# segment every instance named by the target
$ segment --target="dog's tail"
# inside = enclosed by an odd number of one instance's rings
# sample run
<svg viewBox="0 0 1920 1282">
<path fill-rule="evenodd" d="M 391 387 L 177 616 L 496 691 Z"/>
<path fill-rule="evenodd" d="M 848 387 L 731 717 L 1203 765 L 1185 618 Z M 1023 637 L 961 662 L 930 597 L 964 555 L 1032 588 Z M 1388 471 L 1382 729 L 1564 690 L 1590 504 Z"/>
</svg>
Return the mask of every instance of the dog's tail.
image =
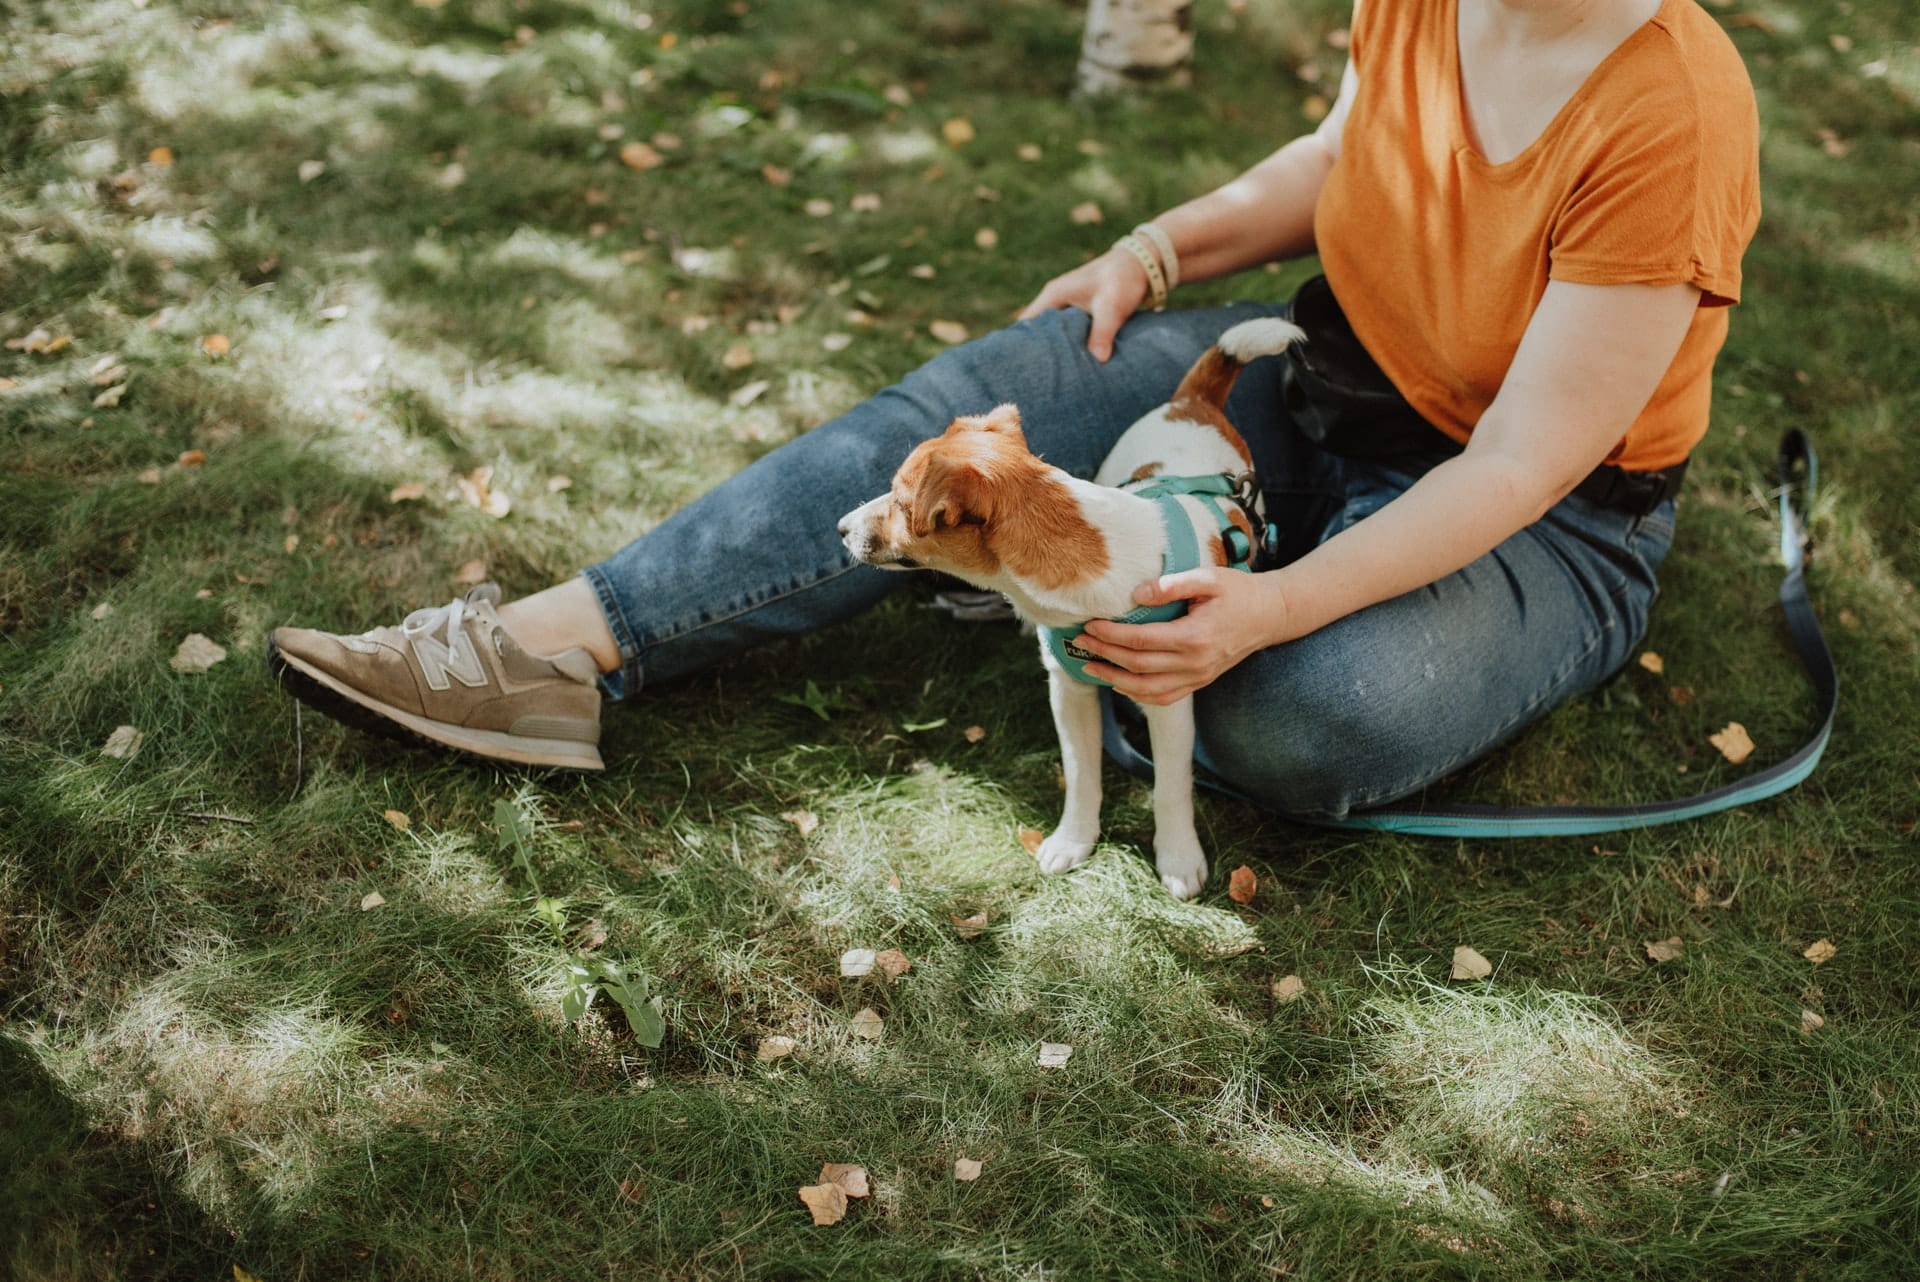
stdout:
<svg viewBox="0 0 1920 1282">
<path fill-rule="evenodd" d="M 1306 341 L 1306 333 L 1290 322 L 1276 318 L 1258 318 L 1237 324 L 1222 334 L 1215 344 L 1196 361 L 1182 381 L 1173 399 L 1194 398 L 1221 410 L 1241 369 L 1248 363 L 1261 356 L 1280 353 L 1293 343 Z"/>
</svg>

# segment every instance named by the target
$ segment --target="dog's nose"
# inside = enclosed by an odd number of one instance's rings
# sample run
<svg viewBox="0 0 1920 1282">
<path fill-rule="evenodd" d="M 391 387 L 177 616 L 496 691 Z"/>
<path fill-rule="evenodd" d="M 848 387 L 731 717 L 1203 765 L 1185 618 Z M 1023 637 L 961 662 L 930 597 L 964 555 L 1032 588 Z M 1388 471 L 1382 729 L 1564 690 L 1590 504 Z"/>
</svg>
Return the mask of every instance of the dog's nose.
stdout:
<svg viewBox="0 0 1920 1282">
<path fill-rule="evenodd" d="M 850 513 L 848 516 L 843 516 L 839 521 L 836 527 L 837 532 L 843 540 L 851 533 Z"/>
</svg>

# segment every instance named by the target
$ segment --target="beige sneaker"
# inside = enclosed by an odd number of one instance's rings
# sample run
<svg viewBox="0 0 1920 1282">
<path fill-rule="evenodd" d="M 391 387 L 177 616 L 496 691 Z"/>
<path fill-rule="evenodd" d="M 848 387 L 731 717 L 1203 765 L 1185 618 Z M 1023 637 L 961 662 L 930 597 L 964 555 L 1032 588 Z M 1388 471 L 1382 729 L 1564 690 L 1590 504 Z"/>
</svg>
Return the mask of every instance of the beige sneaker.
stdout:
<svg viewBox="0 0 1920 1282">
<path fill-rule="evenodd" d="M 493 759 L 522 764 L 600 770 L 598 666 L 584 648 L 544 657 L 527 653 L 509 637 L 493 608 L 501 595 L 494 584 L 483 584 L 448 605 L 414 612 L 399 625 L 350 636 L 286 627 L 273 630 L 268 645 L 269 670 L 296 698 L 346 723 L 394 737 L 413 737 Z"/>
</svg>

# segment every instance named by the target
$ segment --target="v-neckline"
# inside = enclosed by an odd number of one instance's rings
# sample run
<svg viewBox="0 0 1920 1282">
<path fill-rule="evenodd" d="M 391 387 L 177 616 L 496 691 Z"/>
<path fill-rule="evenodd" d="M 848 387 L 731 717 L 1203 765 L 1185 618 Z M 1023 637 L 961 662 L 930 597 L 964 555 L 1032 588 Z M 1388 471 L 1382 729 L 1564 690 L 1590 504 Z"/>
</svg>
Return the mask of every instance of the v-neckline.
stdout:
<svg viewBox="0 0 1920 1282">
<path fill-rule="evenodd" d="M 1460 0 L 1447 0 L 1443 15 L 1452 103 L 1452 124 L 1455 148 L 1484 170 L 1495 173 L 1523 167 L 1564 124 L 1572 115 L 1575 107 L 1590 95 L 1610 65 L 1654 28 L 1674 0 L 1661 0 L 1654 13 L 1611 49 L 1587 74 L 1575 90 L 1534 137 L 1510 158 L 1496 162 L 1487 157 L 1476 140 L 1467 101 L 1460 47 Z"/>
</svg>

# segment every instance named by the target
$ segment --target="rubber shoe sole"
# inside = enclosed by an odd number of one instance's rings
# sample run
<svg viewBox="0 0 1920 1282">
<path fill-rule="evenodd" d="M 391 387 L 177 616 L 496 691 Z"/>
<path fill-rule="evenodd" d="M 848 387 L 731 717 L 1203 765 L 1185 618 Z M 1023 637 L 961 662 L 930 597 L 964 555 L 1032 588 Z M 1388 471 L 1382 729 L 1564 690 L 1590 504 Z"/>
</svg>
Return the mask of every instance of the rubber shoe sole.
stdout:
<svg viewBox="0 0 1920 1282">
<path fill-rule="evenodd" d="M 349 726 L 391 739 L 451 749 L 495 761 L 526 765 L 589 771 L 604 771 L 604 763 L 596 745 L 574 741 L 535 738 L 494 731 L 478 730 L 429 719 L 383 703 L 355 690 L 282 650 L 270 640 L 267 647 L 268 670 L 277 682 L 298 700 Z"/>
</svg>

